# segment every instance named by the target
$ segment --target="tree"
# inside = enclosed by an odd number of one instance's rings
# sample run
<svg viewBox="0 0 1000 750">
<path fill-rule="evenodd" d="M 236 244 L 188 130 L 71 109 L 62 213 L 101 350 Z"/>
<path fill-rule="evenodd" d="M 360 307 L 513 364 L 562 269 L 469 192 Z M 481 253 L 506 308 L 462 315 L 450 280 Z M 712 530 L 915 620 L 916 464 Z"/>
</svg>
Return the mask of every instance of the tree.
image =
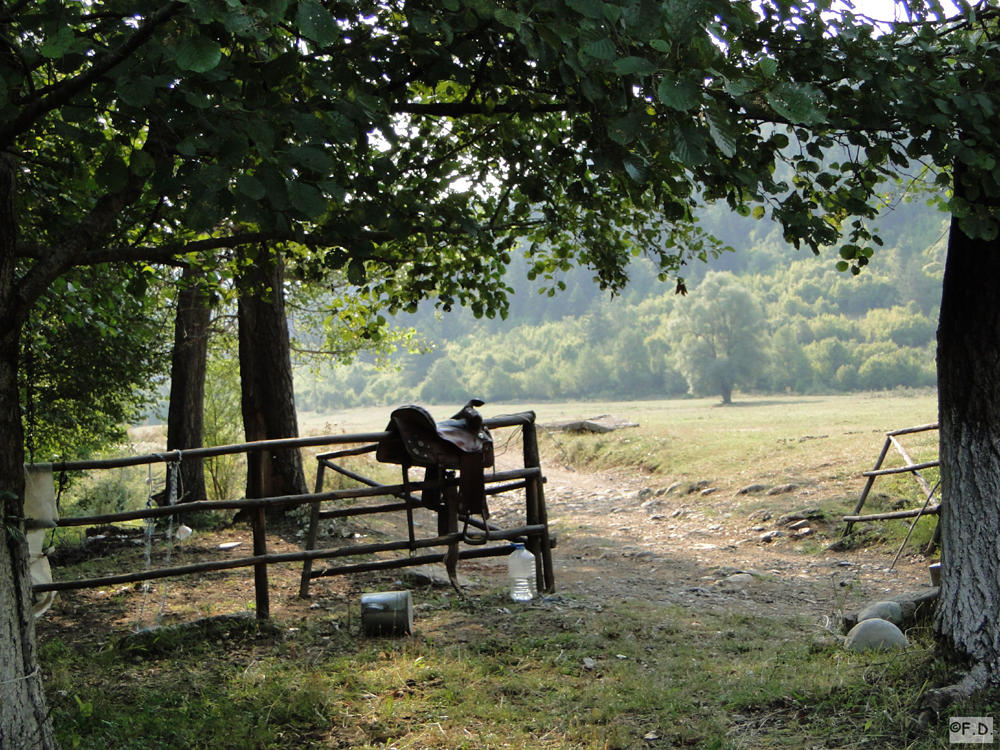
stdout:
<svg viewBox="0 0 1000 750">
<path fill-rule="evenodd" d="M 203 446 L 205 385 L 211 317 L 211 311 L 204 271 L 195 264 L 184 267 L 177 296 L 175 319 L 167 429 L 167 451 L 198 448 Z M 169 472 L 179 471 L 178 502 L 194 502 L 206 499 L 204 463 L 201 459 L 189 459 L 169 467 Z M 168 477 L 168 494 L 170 484 L 174 477 Z"/>
<path fill-rule="evenodd" d="M 733 388 L 742 385 L 752 385 L 764 370 L 768 361 L 766 350 L 767 340 L 766 322 L 760 305 L 750 292 L 730 273 L 710 272 L 692 294 L 687 304 L 679 307 L 672 325 L 673 332 L 681 337 L 676 349 L 677 366 L 688 382 L 690 390 L 695 395 L 720 394 L 723 404 L 731 404 Z"/>
<path fill-rule="evenodd" d="M 952 222 L 945 271 L 938 338 L 938 377 L 941 473 L 943 499 L 941 518 L 942 586 L 935 627 L 948 643 L 965 656 L 986 667 L 992 680 L 1000 673 L 1000 630 L 996 615 L 1000 608 L 1000 585 L 997 580 L 997 540 L 1000 536 L 1000 505 L 996 502 L 1000 485 L 1000 465 L 994 452 L 999 441 L 1000 409 L 995 368 L 1000 357 L 1000 286 L 1000 244 L 994 231 L 992 239 L 969 236 L 957 218 Z M 960 169 L 956 181 L 958 196 L 969 194 Z"/>
<path fill-rule="evenodd" d="M 813 369 L 803 348 L 797 339 L 793 325 L 786 325 L 779 328 L 772 337 L 771 348 L 772 386 L 780 391 L 789 391 L 793 393 L 804 393 L 811 387 L 813 376 Z"/>
<path fill-rule="evenodd" d="M 289 334 L 284 304 L 284 262 L 282 256 L 265 245 L 247 254 L 242 263 L 238 280 L 239 357 L 244 431 L 247 442 L 299 436 L 295 406 Z M 269 497 L 307 493 L 301 454 L 297 449 L 274 451 L 249 453 L 247 457 L 247 497 Z"/>
</svg>

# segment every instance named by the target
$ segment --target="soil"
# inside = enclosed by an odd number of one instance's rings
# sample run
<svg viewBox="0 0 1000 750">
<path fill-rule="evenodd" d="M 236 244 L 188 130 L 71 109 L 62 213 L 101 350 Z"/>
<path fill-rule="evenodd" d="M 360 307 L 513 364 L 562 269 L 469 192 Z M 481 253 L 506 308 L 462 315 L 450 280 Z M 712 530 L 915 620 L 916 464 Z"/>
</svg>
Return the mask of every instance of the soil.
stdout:
<svg viewBox="0 0 1000 750">
<path fill-rule="evenodd" d="M 668 488 L 661 479 L 622 471 L 590 472 L 547 466 L 545 492 L 550 524 L 558 540 L 553 556 L 557 597 L 601 602 L 632 600 L 682 606 L 696 617 L 699 611 L 730 612 L 785 617 L 798 614 L 817 624 L 835 626 L 837 612 L 855 610 L 870 602 L 930 586 L 927 559 L 911 544 L 890 570 L 896 548 L 878 542 L 869 548 L 834 552 L 825 550 L 837 537 L 833 530 L 839 518 L 806 518 L 796 533 L 782 515 L 820 506 L 844 488 L 826 487 L 819 476 L 771 496 L 762 491 L 737 495 L 738 487 L 712 487 L 704 483 Z M 248 568 L 171 579 L 60 593 L 52 609 L 38 622 L 42 641 L 57 636 L 66 641 L 103 642 L 109 635 L 209 616 L 248 611 L 254 603 L 253 572 Z M 320 578 L 312 583 L 310 600 L 298 598 L 301 564 L 283 564 L 269 567 L 271 614 L 283 622 L 309 617 L 312 609 L 355 609 L 361 592 L 395 587 L 404 574 L 400 571 Z M 249 528 L 236 526 L 218 531 L 198 531 L 186 541 L 169 544 L 161 533 L 152 540 L 150 566 L 182 565 L 206 559 L 250 557 L 252 545 Z M 55 580 L 143 569 L 147 540 L 140 530 L 120 534 L 104 528 L 104 540 L 88 541 L 87 550 L 60 550 L 68 564 L 90 557 L 94 569 L 86 573 L 54 567 Z M 468 581 L 469 596 L 506 586 L 506 562 L 500 557 L 461 561 L 459 571 Z M 350 537 L 362 544 L 401 532 L 401 521 L 372 520 L 370 515 L 363 524 L 336 527 L 322 546 L 342 546 Z M 491 499 L 492 520 L 505 528 L 523 523 L 524 495 L 509 493 Z M 268 539 L 269 552 L 293 552 L 303 547 L 300 522 L 286 523 Z M 450 590 L 424 588 L 414 592 L 419 617 L 421 598 L 451 596 Z M 434 518 L 425 512 L 417 514 L 418 530 L 433 528 Z M 771 542 L 760 541 L 769 532 L 781 532 Z M 220 550 L 220 545 L 242 543 L 233 549 Z"/>
</svg>

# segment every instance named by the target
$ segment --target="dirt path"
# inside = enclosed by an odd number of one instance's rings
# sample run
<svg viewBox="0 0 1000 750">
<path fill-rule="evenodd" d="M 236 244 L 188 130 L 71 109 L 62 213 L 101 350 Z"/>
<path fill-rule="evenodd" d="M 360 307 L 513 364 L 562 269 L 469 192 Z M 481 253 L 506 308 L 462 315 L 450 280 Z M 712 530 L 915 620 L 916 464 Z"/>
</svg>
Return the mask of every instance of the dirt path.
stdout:
<svg viewBox="0 0 1000 750">
<path fill-rule="evenodd" d="M 893 570 L 888 570 L 896 550 L 885 547 L 836 553 L 822 550 L 835 539 L 831 524 L 809 520 L 810 532 L 799 537 L 774 522 L 784 513 L 815 506 L 824 493 L 823 487 L 799 488 L 776 496 L 737 495 L 730 489 L 702 494 L 709 486 L 687 493 L 688 486 L 670 490 L 655 480 L 618 471 L 590 473 L 547 467 L 546 497 L 550 523 L 559 536 L 553 559 L 558 593 L 679 604 L 686 607 L 777 615 L 804 614 L 818 619 L 842 609 L 849 611 L 873 600 L 917 590 L 930 584 L 926 560 L 914 550 L 906 550 Z M 506 498 L 493 509 L 501 524 L 520 509 L 519 498 Z M 786 532 L 769 543 L 759 540 L 770 531 Z M 732 575 L 748 572 L 753 578 Z"/>
</svg>

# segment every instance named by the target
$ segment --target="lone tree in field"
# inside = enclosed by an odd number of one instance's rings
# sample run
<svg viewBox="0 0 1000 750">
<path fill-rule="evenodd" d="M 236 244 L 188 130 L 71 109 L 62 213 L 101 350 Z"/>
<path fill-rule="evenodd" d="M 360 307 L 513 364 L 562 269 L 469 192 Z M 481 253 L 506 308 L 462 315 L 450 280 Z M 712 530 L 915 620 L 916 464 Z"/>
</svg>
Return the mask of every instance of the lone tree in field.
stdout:
<svg viewBox="0 0 1000 750">
<path fill-rule="evenodd" d="M 36 654 L 23 524 L 24 446 L 18 388 L 20 340 L 31 309 L 59 277 L 74 267 L 108 264 L 108 278 L 121 283 L 155 263 L 183 265 L 202 253 L 302 249 L 314 264 L 343 270 L 352 284 L 403 308 L 432 297 L 445 307 L 466 303 L 479 315 L 505 312 L 504 267 L 517 240 L 528 240 L 532 276 L 552 277 L 576 262 L 590 266 L 605 289 L 622 287 L 633 252 L 650 254 L 667 280 L 714 249 L 692 222 L 696 202 L 725 200 L 734 211 L 776 219 L 789 242 L 818 250 L 841 241 L 842 270 L 864 266 L 876 239 L 868 226 L 881 180 L 915 162 L 960 167 L 951 209 L 956 218 L 946 274 L 941 333 L 945 580 L 938 626 L 955 647 L 995 669 L 1000 659 L 1000 581 L 996 576 L 1000 464 L 993 457 L 1000 421 L 1000 387 L 991 370 L 1000 357 L 997 329 L 997 246 L 998 60 L 993 9 L 968 9 L 967 17 L 945 24 L 910 2 L 915 19 L 876 36 L 863 20 L 777 0 L 753 3 L 618 0 L 388 0 L 382 3 L 189 0 L 67 0 L 42 4 L 0 2 L 0 450 L 0 480 L 4 526 L 0 562 L 0 748 L 54 747 Z M 786 183 L 775 180 L 777 162 L 790 164 L 794 176 Z"/>
<path fill-rule="evenodd" d="M 766 322 L 761 306 L 751 293 L 730 273 L 709 272 L 683 305 L 671 325 L 671 332 L 681 338 L 676 348 L 677 368 L 688 382 L 691 393 L 698 396 L 720 395 L 723 404 L 731 405 L 733 389 L 738 386 L 752 386 L 766 368 L 768 360 L 765 348 L 768 340 Z"/>
</svg>

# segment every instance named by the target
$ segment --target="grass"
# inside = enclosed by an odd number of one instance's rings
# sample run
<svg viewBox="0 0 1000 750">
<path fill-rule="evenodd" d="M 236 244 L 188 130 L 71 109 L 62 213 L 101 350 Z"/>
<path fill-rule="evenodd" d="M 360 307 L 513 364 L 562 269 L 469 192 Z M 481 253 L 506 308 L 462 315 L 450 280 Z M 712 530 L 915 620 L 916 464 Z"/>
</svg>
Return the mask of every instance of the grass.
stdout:
<svg viewBox="0 0 1000 750">
<path fill-rule="evenodd" d="M 425 625 L 410 639 L 364 639 L 340 610 L 263 631 L 251 620 L 114 638 L 95 651 L 50 640 L 43 649 L 50 703 L 63 748 L 174 748 L 615 748 L 944 747 L 947 739 L 943 726 L 911 741 L 905 729 L 921 687 L 948 678 L 927 637 L 917 634 L 915 647 L 900 655 L 858 655 L 813 645 L 810 624 L 797 620 L 764 620 L 744 615 L 713 615 L 635 602 L 598 606 L 586 601 L 562 600 L 547 607 L 511 608 L 502 594 L 494 593 L 465 601 L 445 603 L 423 616 Z M 992 705 L 981 702 L 961 708 L 967 715 L 988 715 Z"/>
<path fill-rule="evenodd" d="M 926 628 L 909 633 L 914 647 L 903 653 L 857 655 L 829 645 L 821 628 L 801 617 L 766 617 L 696 611 L 649 601 L 558 596 L 542 606 L 516 607 L 496 589 L 464 600 L 449 595 L 425 596 L 413 637 L 369 639 L 360 634 L 352 597 L 316 598 L 316 609 L 262 627 L 252 619 L 130 634 L 99 629 L 69 638 L 43 637 L 41 654 L 47 697 L 63 748 L 348 748 L 529 748 L 621 750 L 628 748 L 943 748 L 949 745 L 944 721 L 917 737 L 907 732 L 921 690 L 955 681 Z M 641 427 L 601 436 L 543 438 L 544 463 L 563 461 L 579 468 L 625 468 L 648 473 L 650 484 L 709 479 L 732 490 L 752 482 L 811 482 L 832 487 L 831 514 L 854 502 L 860 472 L 872 467 L 887 431 L 935 420 L 932 395 L 902 398 L 848 397 L 742 400 L 740 405 L 724 409 L 707 400 L 632 404 L 542 405 L 538 421 L 611 413 L 641 422 Z M 923 499 L 915 482 L 899 479 L 877 484 L 871 508 L 878 510 Z M 995 691 L 953 709 L 952 715 L 991 716 L 1000 697 Z M 916 461 L 935 457 L 936 432 L 903 441 Z M 387 410 L 352 416 L 347 431 L 380 429 Z M 520 410 L 504 405 L 487 414 Z M 192 610 L 216 615 L 215 607 Z M 929 536 L 930 524 L 915 533 Z"/>
</svg>

